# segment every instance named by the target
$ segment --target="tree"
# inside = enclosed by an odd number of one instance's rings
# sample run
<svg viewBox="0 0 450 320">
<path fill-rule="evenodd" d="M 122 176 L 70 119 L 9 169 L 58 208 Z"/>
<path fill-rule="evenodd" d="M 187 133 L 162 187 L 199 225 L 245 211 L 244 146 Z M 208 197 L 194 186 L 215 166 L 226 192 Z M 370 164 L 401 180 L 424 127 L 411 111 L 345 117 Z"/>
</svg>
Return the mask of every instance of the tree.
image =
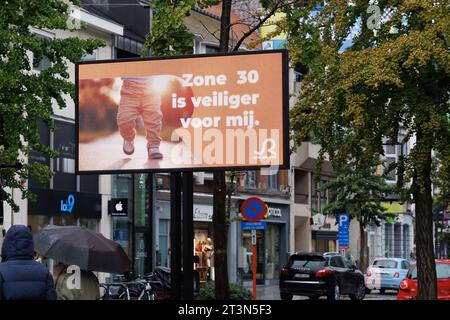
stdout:
<svg viewBox="0 0 450 320">
<path fill-rule="evenodd" d="M 322 192 L 328 189 L 329 195 L 329 203 L 323 210 L 323 214 L 336 216 L 340 213 L 347 211 L 352 219 L 356 219 L 359 223 L 360 233 L 360 245 L 359 268 L 364 271 L 368 265 L 367 242 L 367 235 L 365 231 L 366 227 L 371 225 L 380 226 L 381 222 L 388 219 L 384 208 L 381 204 L 387 194 L 391 193 L 392 189 L 386 182 L 382 175 L 376 174 L 376 170 L 380 167 L 381 162 L 372 160 L 364 161 L 360 161 L 353 159 L 350 160 L 336 172 L 336 179 L 331 180 L 320 187 L 318 191 Z"/>
<path fill-rule="evenodd" d="M 19 162 L 19 166 L 0 170 L 1 186 L 1 199 L 6 201 L 16 213 L 20 209 L 14 202 L 13 197 L 2 188 L 7 187 L 21 190 L 23 198 L 34 199 L 34 195 L 26 188 L 25 180 L 30 178 L 43 182 L 47 181 L 52 174 L 48 166 L 36 163 L 28 163 L 27 158 L 31 151 L 36 151 L 53 157 L 57 154 L 51 151 L 49 147 L 41 143 L 37 125 L 39 121 L 43 121 L 48 128 L 54 129 L 52 121 L 53 110 L 52 105 L 63 109 L 66 105 L 65 96 L 74 97 L 74 85 L 69 81 L 68 62 L 79 61 L 84 54 L 90 53 L 103 43 L 98 40 L 84 40 L 74 37 L 59 39 L 50 39 L 37 37 L 30 28 L 70 30 L 67 23 L 68 15 L 68 5 L 61 0 L 13 0 L 0 7 L 0 159 L 1 166 L 10 166 Z M 40 72 L 34 72 L 32 68 L 45 58 L 49 64 L 48 68 Z M 30 53 L 35 57 L 30 60 Z"/>
<path fill-rule="evenodd" d="M 299 100 L 291 114 L 291 122 L 294 140 L 298 146 L 311 132 L 321 145 L 320 156 L 328 155 L 335 169 L 340 170 L 349 158 L 364 159 L 379 159 L 383 154 L 384 138 L 397 142 L 400 127 L 406 131 L 401 143 L 415 136 L 416 142 L 409 155 L 404 157 L 396 166 L 406 170 L 397 170 L 400 182 L 412 180 L 412 186 L 405 189 L 415 203 L 417 264 L 418 272 L 418 299 L 437 299 L 437 286 L 433 247 L 431 180 L 431 151 L 435 150 L 444 155 L 442 166 L 449 168 L 450 130 L 447 117 L 449 96 L 449 74 L 448 27 L 450 20 L 447 2 L 419 0 L 391 1 L 378 0 L 378 6 L 382 13 L 391 8 L 394 12 L 391 19 L 382 23 L 379 30 L 374 33 L 369 22 L 380 18 L 375 14 L 367 13 L 368 7 L 367 1 L 345 1 L 331 0 L 313 16 L 308 15 L 322 1 L 310 1 L 308 5 L 294 8 L 291 14 L 297 18 L 289 21 L 291 58 L 308 65 L 310 72 L 305 78 Z M 349 47 L 343 48 L 349 38 L 351 42 Z"/>
<path fill-rule="evenodd" d="M 152 7 L 156 13 L 153 19 L 151 27 L 151 32 L 147 35 L 141 55 L 147 57 L 150 53 L 150 49 L 153 56 L 168 56 L 188 54 L 192 54 L 193 51 L 194 37 L 187 28 L 184 23 L 185 17 L 190 14 L 191 9 L 196 5 L 197 1 L 193 0 L 174 1 L 160 0 L 151 1 Z"/>
</svg>

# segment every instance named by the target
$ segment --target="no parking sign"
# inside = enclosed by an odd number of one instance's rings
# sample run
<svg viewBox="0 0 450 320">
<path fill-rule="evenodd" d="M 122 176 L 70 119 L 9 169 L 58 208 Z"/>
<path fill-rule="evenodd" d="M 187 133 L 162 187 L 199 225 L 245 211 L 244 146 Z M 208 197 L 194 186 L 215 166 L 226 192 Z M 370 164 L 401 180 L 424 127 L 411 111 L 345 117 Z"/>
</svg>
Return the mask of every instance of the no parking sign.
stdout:
<svg viewBox="0 0 450 320">
<path fill-rule="evenodd" d="M 267 212 L 267 206 L 260 198 L 254 197 L 250 197 L 243 202 L 241 206 L 241 211 L 242 215 L 246 221 L 253 222 L 257 222 L 265 218 L 265 216 Z"/>
</svg>

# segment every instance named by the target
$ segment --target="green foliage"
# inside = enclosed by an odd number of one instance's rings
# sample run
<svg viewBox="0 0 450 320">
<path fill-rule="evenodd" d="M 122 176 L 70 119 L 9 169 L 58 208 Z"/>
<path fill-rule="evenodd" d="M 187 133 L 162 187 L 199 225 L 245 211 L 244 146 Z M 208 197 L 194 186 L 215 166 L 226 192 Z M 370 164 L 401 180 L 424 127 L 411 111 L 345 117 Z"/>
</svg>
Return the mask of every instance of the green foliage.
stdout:
<svg viewBox="0 0 450 320">
<path fill-rule="evenodd" d="M 171 56 L 189 54 L 193 54 L 194 38 L 184 23 L 185 18 L 189 15 L 191 10 L 196 6 L 203 8 L 218 4 L 221 1 L 215 0 L 183 0 L 179 1 L 169 0 L 153 0 L 152 5 L 153 9 L 156 13 L 153 18 L 151 32 L 147 35 L 141 55 L 145 57 L 150 55 L 155 56 Z"/>
<path fill-rule="evenodd" d="M 375 174 L 376 170 L 382 163 L 374 161 L 366 162 L 360 162 L 353 160 L 340 168 L 336 173 L 336 178 L 326 183 L 319 188 L 319 191 L 329 190 L 330 202 L 323 210 L 324 214 L 337 216 L 340 212 L 348 212 L 351 217 L 357 219 L 364 227 L 368 225 L 380 225 L 381 221 L 390 219 L 390 215 L 386 215 L 385 210 L 381 203 L 384 199 L 386 195 L 392 192 L 392 188 L 385 182 L 385 177 Z"/>
<path fill-rule="evenodd" d="M 153 8 L 156 10 L 151 29 L 151 33 L 148 34 L 141 55 L 146 56 L 150 55 L 157 56 L 171 56 L 183 54 L 192 54 L 194 43 L 194 38 L 187 28 L 184 24 L 184 19 L 190 12 L 196 1 L 194 0 L 171 1 L 163 0 L 152 1 Z"/>
<path fill-rule="evenodd" d="M 97 40 L 82 40 L 75 37 L 60 39 L 45 39 L 36 37 L 30 29 L 30 26 L 37 28 L 50 30 L 57 29 L 63 30 L 68 29 L 66 23 L 68 15 L 67 5 L 62 0 L 13 0 L 0 7 L 0 161 L 1 165 L 11 165 L 19 161 L 23 164 L 23 169 L 4 169 L 0 170 L 2 189 L 1 197 L 10 204 L 15 211 L 19 210 L 10 194 L 4 191 L 4 187 L 16 188 L 22 190 L 24 198 L 34 198 L 25 188 L 24 180 L 31 178 L 43 182 L 48 180 L 52 174 L 47 166 L 35 163 L 26 163 L 25 159 L 32 150 L 54 157 L 55 153 L 41 143 L 36 123 L 41 120 L 53 130 L 52 118 L 53 112 L 52 105 L 63 109 L 66 104 L 65 97 L 74 97 L 74 85 L 69 81 L 68 62 L 79 61 L 84 54 L 90 53 L 103 43 Z M 51 64 L 49 68 L 39 73 L 32 70 L 45 56 Z M 30 52 L 34 52 L 34 60 L 30 61 Z"/>
<path fill-rule="evenodd" d="M 412 177 L 414 172 L 419 172 L 414 188 L 424 189 L 428 177 L 419 174 L 427 167 L 427 156 L 433 148 L 442 154 L 443 168 L 449 168 L 450 128 L 447 120 L 449 95 L 448 89 L 450 58 L 448 47 L 448 27 L 450 20 L 447 3 L 422 0 L 396 1 L 378 1 L 382 12 L 387 7 L 396 7 L 397 11 L 390 22 L 383 24 L 376 36 L 366 25 L 367 17 L 367 1 L 344 2 L 335 0 L 330 2 L 316 17 L 303 20 L 304 28 L 290 30 L 292 39 L 290 43 L 291 57 L 309 66 L 311 72 L 305 77 L 298 103 L 291 113 L 291 126 L 294 140 L 297 146 L 312 134 L 321 147 L 321 155 L 328 154 L 335 168 L 345 165 L 348 159 L 353 157 L 364 160 L 378 158 L 383 155 L 383 138 L 397 141 L 400 125 L 406 130 L 405 141 L 415 134 L 419 139 L 409 155 L 396 165 L 405 168 L 397 171 L 407 180 Z M 310 1 L 308 6 L 292 9 L 296 17 L 305 17 L 306 13 L 321 1 Z M 342 52 L 342 46 L 360 20 L 360 32 L 353 36 L 353 45 Z M 317 32 L 311 31 L 311 25 L 322 32 L 322 37 L 317 37 Z M 397 27 L 398 33 L 389 33 L 393 26 Z M 407 17 L 407 24 L 401 22 L 403 17 Z M 292 29 L 297 23 L 290 21 Z"/>
<path fill-rule="evenodd" d="M 230 286 L 230 300 L 253 300 L 252 292 L 246 288 L 240 285 L 232 283 Z M 215 300 L 215 293 L 214 282 L 208 281 L 204 286 L 200 288 L 199 299 L 204 300 Z"/>
<path fill-rule="evenodd" d="M 432 169 L 432 181 L 438 192 L 434 199 L 435 210 L 439 211 L 448 210 L 450 202 L 450 167 L 448 166 L 450 163 L 450 159 L 442 159 L 442 154 L 438 154 L 433 158 Z"/>
</svg>

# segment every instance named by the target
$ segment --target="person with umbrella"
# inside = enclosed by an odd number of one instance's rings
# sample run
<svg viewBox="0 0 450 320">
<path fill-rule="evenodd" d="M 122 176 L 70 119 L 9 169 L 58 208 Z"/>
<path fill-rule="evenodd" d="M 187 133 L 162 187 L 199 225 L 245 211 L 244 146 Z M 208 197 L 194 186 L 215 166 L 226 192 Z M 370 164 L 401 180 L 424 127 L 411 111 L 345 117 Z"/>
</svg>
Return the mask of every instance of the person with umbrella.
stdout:
<svg viewBox="0 0 450 320">
<path fill-rule="evenodd" d="M 0 299 L 7 300 L 56 300 L 56 294 L 52 277 L 44 265 L 34 261 L 34 245 L 32 233 L 28 227 L 23 225 L 12 225 L 6 234 L 1 250 L 2 262 L 0 265 Z"/>
<path fill-rule="evenodd" d="M 92 271 L 79 270 L 81 269 L 77 266 L 69 266 L 63 263 L 58 263 L 54 268 L 53 274 L 57 296 L 57 300 L 99 300 L 100 296 L 99 283 L 98 279 Z"/>
<path fill-rule="evenodd" d="M 98 279 L 92 271 L 96 271 L 109 273 L 122 274 L 130 270 L 131 263 L 123 249 L 118 243 L 106 238 L 101 234 L 83 227 L 71 226 L 59 226 L 49 225 L 41 230 L 35 235 L 36 251 L 43 256 L 56 260 L 59 264 L 55 270 L 54 275 L 59 299 L 100 299 Z M 72 268 L 73 265 L 78 266 L 80 270 Z"/>
</svg>

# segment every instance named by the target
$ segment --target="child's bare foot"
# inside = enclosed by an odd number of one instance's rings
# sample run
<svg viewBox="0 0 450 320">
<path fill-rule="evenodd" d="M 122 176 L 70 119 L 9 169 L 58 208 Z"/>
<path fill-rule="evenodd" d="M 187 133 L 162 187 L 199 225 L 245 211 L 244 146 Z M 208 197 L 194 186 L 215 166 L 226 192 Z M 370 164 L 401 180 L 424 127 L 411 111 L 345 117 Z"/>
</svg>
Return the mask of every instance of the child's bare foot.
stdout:
<svg viewBox="0 0 450 320">
<path fill-rule="evenodd" d="M 150 147 L 152 148 L 148 148 L 148 158 L 151 159 L 161 159 L 163 158 L 163 154 L 160 151 L 158 147 Z"/>
<path fill-rule="evenodd" d="M 128 155 L 130 155 L 134 153 L 134 143 L 135 142 L 131 141 L 124 140 L 123 147 L 123 152 Z"/>
</svg>

